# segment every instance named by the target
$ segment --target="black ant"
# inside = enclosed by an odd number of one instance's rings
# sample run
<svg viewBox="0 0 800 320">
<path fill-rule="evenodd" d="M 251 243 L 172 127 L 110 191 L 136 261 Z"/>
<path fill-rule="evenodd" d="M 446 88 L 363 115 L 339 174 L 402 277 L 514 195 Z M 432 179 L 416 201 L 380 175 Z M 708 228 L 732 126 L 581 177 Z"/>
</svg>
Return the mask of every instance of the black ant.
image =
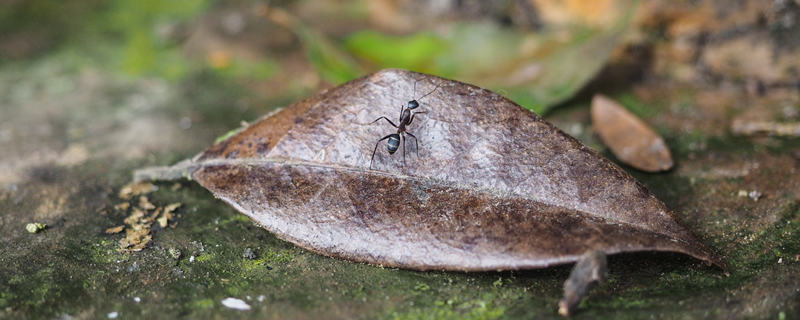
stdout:
<svg viewBox="0 0 800 320">
<path fill-rule="evenodd" d="M 405 168 L 405 146 L 406 134 L 414 138 L 417 155 L 418 157 L 418 142 L 416 136 L 406 130 L 406 126 L 412 123 L 416 114 L 420 114 L 427 113 L 427 111 L 410 112 L 420 106 L 418 101 L 426 97 L 431 94 L 439 88 L 437 84 L 433 90 L 419 98 L 407 102 L 407 106 L 401 105 L 401 110 L 399 120 L 399 125 L 396 125 L 390 120 L 384 116 L 380 117 L 369 124 L 372 124 L 382 119 L 384 119 L 397 129 L 396 133 L 390 134 L 378 140 L 372 154 L 370 165 L 371 170 L 377 148 L 381 141 L 388 139 L 387 144 L 387 149 L 390 154 L 394 154 L 398 149 L 402 139 L 403 145 L 403 164 Z M 412 96 L 416 94 L 416 86 L 418 80 L 414 82 L 414 92 Z"/>
</svg>

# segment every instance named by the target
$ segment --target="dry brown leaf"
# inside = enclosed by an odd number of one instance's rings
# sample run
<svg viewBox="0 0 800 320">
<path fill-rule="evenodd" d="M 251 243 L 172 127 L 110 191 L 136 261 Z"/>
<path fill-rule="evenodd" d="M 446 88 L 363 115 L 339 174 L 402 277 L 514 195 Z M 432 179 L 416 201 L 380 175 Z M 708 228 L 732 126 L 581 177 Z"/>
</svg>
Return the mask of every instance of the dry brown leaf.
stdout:
<svg viewBox="0 0 800 320">
<path fill-rule="evenodd" d="M 467 271 L 538 268 L 577 261 L 585 252 L 595 250 L 609 254 L 652 250 L 684 253 L 724 268 L 723 262 L 674 219 L 674 214 L 645 188 L 622 169 L 537 116 L 495 93 L 467 84 L 391 68 L 320 93 L 274 113 L 207 149 L 196 157 L 170 168 L 147 169 L 136 172 L 136 179 L 175 177 L 177 173 L 188 175 L 229 204 L 281 238 L 322 254 L 363 262 L 421 270 L 438 269 Z M 419 149 L 409 140 L 404 165 L 402 149 L 389 156 L 385 143 L 379 144 L 372 171 L 369 160 L 378 139 L 397 131 L 385 121 L 370 123 L 381 115 L 397 120 L 399 99 L 411 100 L 415 82 L 418 96 L 439 88 L 421 101 L 420 113 L 407 129 L 419 139 Z"/>
<path fill-rule="evenodd" d="M 125 186 L 120 190 L 118 195 L 120 199 L 128 200 L 135 196 L 149 193 L 157 190 L 157 187 L 151 183 L 147 182 L 134 182 Z"/>
<path fill-rule="evenodd" d="M 114 209 L 118 211 L 124 211 L 130 208 L 130 204 L 127 202 L 123 202 L 114 206 Z"/>
<path fill-rule="evenodd" d="M 171 214 L 166 212 L 165 212 L 156 220 L 161 228 L 163 228 L 167 227 L 169 219 L 171 219 Z"/>
<path fill-rule="evenodd" d="M 144 210 L 152 210 L 156 208 L 156 206 L 152 204 L 146 196 L 140 196 L 139 199 L 139 208 L 143 209 Z"/>
<path fill-rule="evenodd" d="M 124 229 L 124 225 L 120 225 L 120 226 L 108 228 L 105 231 L 106 234 L 114 234 L 122 232 Z"/>
<path fill-rule="evenodd" d="M 139 208 L 134 207 L 131 213 L 124 221 L 129 227 L 125 229 L 126 233 L 125 237 L 120 240 L 120 251 L 140 251 L 153 239 L 150 233 L 150 229 L 154 221 L 153 217 L 146 212 Z M 156 210 L 155 214 L 157 215 L 160 210 Z"/>
<path fill-rule="evenodd" d="M 168 213 L 172 213 L 173 212 L 182 206 L 182 203 L 173 203 L 168 205 L 164 208 L 164 212 Z"/>
<path fill-rule="evenodd" d="M 591 111 L 593 126 L 603 141 L 618 159 L 633 167 L 643 171 L 654 172 L 669 170 L 674 164 L 670 152 L 661 136 L 641 120 L 616 102 L 602 95 L 595 95 L 592 102 Z"/>
<path fill-rule="evenodd" d="M 159 218 L 157 220 L 158 223 L 161 228 L 164 228 L 168 226 L 168 222 L 173 218 L 172 212 L 173 212 L 182 205 L 180 204 L 182 203 L 173 203 L 163 208 L 163 212 Z"/>
</svg>

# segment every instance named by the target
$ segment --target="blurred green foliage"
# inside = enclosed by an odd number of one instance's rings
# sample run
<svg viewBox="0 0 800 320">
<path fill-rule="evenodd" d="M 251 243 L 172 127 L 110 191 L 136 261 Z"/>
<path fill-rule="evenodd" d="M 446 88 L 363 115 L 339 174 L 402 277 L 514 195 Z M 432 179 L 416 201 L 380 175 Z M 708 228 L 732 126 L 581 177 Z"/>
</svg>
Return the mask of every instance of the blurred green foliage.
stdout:
<svg viewBox="0 0 800 320">
<path fill-rule="evenodd" d="M 101 26 L 106 26 L 111 31 L 117 32 L 123 35 L 128 35 L 143 30 L 151 29 L 159 23 L 183 21 L 190 19 L 206 11 L 210 5 L 210 1 L 206 0 L 172 0 L 168 1 L 150 0 L 120 0 L 111 2 L 111 5 L 106 13 L 100 15 L 98 21 Z"/>
<path fill-rule="evenodd" d="M 299 22 L 295 22 L 292 27 L 306 47 L 311 62 L 323 78 L 335 84 L 343 83 L 365 74 L 364 68 L 372 72 L 384 68 L 400 68 L 437 75 L 479 85 L 494 90 L 502 92 L 519 104 L 538 113 L 544 113 L 554 106 L 565 101 L 571 97 L 596 75 L 605 64 L 629 23 L 637 3 L 632 1 L 625 12 L 614 25 L 604 28 L 591 28 L 579 25 L 571 26 L 566 30 L 549 30 L 533 33 L 502 26 L 492 21 L 474 22 L 460 22 L 449 25 L 443 32 L 435 34 L 427 31 L 401 36 L 388 35 L 374 30 L 364 30 L 353 33 L 338 43 L 326 39 L 322 34 L 310 29 Z"/>
<path fill-rule="evenodd" d="M 179 47 L 165 35 L 158 35 L 162 31 L 205 12 L 210 2 L 206 0 L 183 0 L 167 1 L 145 0 L 124 0 L 114 2 L 107 11 L 98 16 L 96 24 L 99 29 L 121 39 L 121 52 L 115 55 L 115 64 L 124 72 L 131 75 L 148 75 L 161 77 L 172 80 L 180 79 L 193 69 L 199 68 L 195 62 L 185 58 L 181 53 Z"/>
<path fill-rule="evenodd" d="M 149 76 L 178 81 L 192 74 L 207 71 L 227 79 L 264 80 L 275 74 L 279 68 L 277 63 L 267 58 L 252 60 L 233 58 L 227 64 L 215 66 L 202 59 L 187 57 L 181 46 L 187 35 L 181 26 L 208 12 L 215 2 L 208 0 L 177 0 L 167 1 L 145 0 L 121 0 L 109 2 L 95 1 L 64 1 L 36 0 L 15 2 L 8 6 L 0 7 L 0 33 L 10 37 L 26 38 L 27 42 L 37 43 L 42 41 L 42 49 L 54 48 L 62 54 L 68 52 L 67 56 L 78 56 L 83 58 L 69 60 L 84 65 L 100 66 L 129 76 Z M 0 50 L 0 62 L 11 62 L 13 57 L 4 56 Z"/>
<path fill-rule="evenodd" d="M 355 79 L 364 74 L 363 70 L 353 59 L 338 48 L 326 38 L 319 33 L 315 31 L 296 20 L 292 24 L 293 30 L 298 36 L 305 46 L 309 61 L 321 77 L 330 83 L 339 84 Z"/>
<path fill-rule="evenodd" d="M 449 41 L 432 33 L 425 32 L 404 36 L 389 36 L 374 30 L 363 30 L 355 33 L 344 40 L 344 45 L 347 50 L 357 56 L 379 66 L 390 66 L 423 72 L 431 72 L 436 70 L 436 58 L 447 52 L 450 45 Z"/>
</svg>

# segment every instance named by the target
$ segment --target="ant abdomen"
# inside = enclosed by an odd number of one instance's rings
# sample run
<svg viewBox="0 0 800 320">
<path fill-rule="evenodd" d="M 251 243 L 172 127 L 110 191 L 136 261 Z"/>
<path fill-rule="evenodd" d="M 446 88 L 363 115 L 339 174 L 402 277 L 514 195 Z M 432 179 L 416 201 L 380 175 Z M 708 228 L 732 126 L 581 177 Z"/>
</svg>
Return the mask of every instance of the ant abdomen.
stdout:
<svg viewBox="0 0 800 320">
<path fill-rule="evenodd" d="M 400 139 L 399 134 L 392 134 L 387 141 L 387 148 L 389 153 L 391 154 L 395 153 L 398 149 L 400 144 Z"/>
</svg>

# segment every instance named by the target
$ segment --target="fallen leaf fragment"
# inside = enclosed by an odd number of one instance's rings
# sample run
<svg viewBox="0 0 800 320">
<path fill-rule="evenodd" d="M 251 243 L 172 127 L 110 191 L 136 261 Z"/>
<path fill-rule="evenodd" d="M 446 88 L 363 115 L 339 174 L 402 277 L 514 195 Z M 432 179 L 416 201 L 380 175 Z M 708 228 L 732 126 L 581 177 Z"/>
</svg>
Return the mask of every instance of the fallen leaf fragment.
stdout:
<svg viewBox="0 0 800 320">
<path fill-rule="evenodd" d="M 173 217 L 172 213 L 178 208 L 181 206 L 181 203 L 174 203 L 164 207 L 164 208 L 162 213 L 158 219 L 157 220 L 158 223 L 161 228 L 166 228 L 168 225 L 168 223 Z"/>
<path fill-rule="evenodd" d="M 115 234 L 119 233 L 123 231 L 125 226 L 124 225 L 120 225 L 120 226 L 108 228 L 105 231 L 106 234 Z"/>
<path fill-rule="evenodd" d="M 157 221 L 160 227 L 163 228 L 167 227 L 169 219 L 171 218 L 171 214 L 164 212 L 157 220 Z"/>
<path fill-rule="evenodd" d="M 125 186 L 120 190 L 118 195 L 120 199 L 128 200 L 135 196 L 150 193 L 157 190 L 157 186 L 151 183 L 147 182 L 134 182 Z"/>
<path fill-rule="evenodd" d="M 148 243 L 152 240 L 152 237 L 150 229 L 154 222 L 154 217 L 158 215 L 159 211 L 158 210 L 153 214 L 149 214 L 145 211 L 139 208 L 133 208 L 131 215 L 127 217 L 124 221 L 128 226 L 125 230 L 125 237 L 120 240 L 120 251 L 134 251 L 132 252 L 140 251 L 145 248 Z"/>
<path fill-rule="evenodd" d="M 724 268 L 724 262 L 675 220 L 675 214 L 625 171 L 536 115 L 495 93 L 468 84 L 391 68 L 330 89 L 270 114 L 191 159 L 168 168 L 149 168 L 135 173 L 136 179 L 190 177 L 229 204 L 281 238 L 322 254 L 375 264 L 419 270 L 454 270 L 473 271 L 540 268 L 578 261 L 587 250 L 609 254 L 638 251 L 671 251 L 683 253 Z M 415 85 L 417 93 L 430 92 L 416 111 L 424 111 L 406 128 L 417 137 L 419 148 L 409 140 L 402 151 L 389 155 L 385 143 L 379 145 L 370 171 L 371 154 L 380 138 L 398 130 L 384 122 L 371 123 L 380 116 L 397 119 L 396 97 L 412 98 Z"/>
<path fill-rule="evenodd" d="M 165 207 L 164 208 L 164 212 L 172 213 L 173 212 L 182 206 L 182 203 L 173 203 L 171 204 L 170 204 Z"/>
<path fill-rule="evenodd" d="M 152 204 L 146 196 L 140 196 L 139 199 L 139 208 L 145 210 L 152 210 L 156 208 L 156 206 Z"/>
<path fill-rule="evenodd" d="M 649 172 L 665 171 L 670 169 L 674 163 L 669 150 L 666 146 L 662 137 L 640 119 L 613 100 L 602 95 L 595 95 L 592 102 L 591 109 L 592 124 L 603 141 L 611 150 L 614 155 L 621 161 L 637 169 Z"/>
<path fill-rule="evenodd" d="M 130 208 L 130 203 L 126 202 L 122 202 L 114 206 L 114 209 L 120 211 L 124 211 Z"/>
</svg>

